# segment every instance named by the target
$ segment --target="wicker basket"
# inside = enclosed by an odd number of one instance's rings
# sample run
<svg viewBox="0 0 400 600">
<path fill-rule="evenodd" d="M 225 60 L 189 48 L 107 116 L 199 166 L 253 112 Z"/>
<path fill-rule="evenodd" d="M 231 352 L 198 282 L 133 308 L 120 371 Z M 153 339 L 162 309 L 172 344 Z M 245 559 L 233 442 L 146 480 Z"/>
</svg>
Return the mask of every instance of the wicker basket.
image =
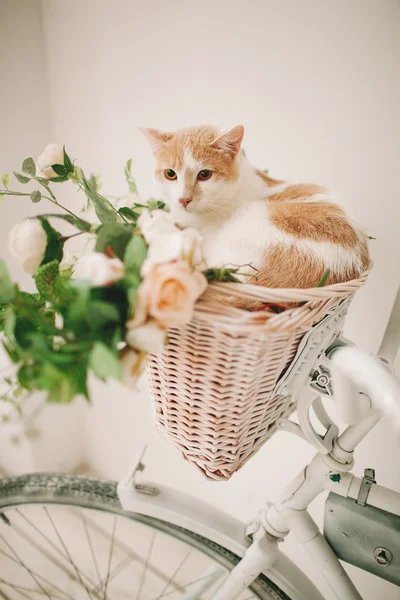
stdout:
<svg viewBox="0 0 400 600">
<path fill-rule="evenodd" d="M 297 354 L 300 343 L 306 335 L 310 336 L 324 318 L 335 313 L 345 314 L 353 294 L 366 280 L 366 274 L 356 280 L 315 289 L 271 289 L 244 284 L 212 283 L 213 298 L 203 298 L 197 303 L 194 317 L 186 327 L 169 330 L 169 343 L 163 355 L 150 357 L 149 375 L 156 425 L 161 434 L 174 444 L 187 460 L 195 464 L 211 479 L 226 480 L 247 461 L 275 431 L 277 420 L 288 415 L 296 406 L 292 396 L 283 393 L 280 384 L 285 373 L 296 374 Z M 289 308 L 278 314 L 270 310 L 250 312 L 222 304 L 216 300 L 219 294 L 234 296 L 267 303 L 285 303 Z M 326 348 L 332 339 L 332 325 L 328 333 L 322 334 L 322 346 Z M 334 335 L 341 329 L 343 320 L 334 321 Z M 320 328 L 318 342 L 321 348 Z"/>
</svg>

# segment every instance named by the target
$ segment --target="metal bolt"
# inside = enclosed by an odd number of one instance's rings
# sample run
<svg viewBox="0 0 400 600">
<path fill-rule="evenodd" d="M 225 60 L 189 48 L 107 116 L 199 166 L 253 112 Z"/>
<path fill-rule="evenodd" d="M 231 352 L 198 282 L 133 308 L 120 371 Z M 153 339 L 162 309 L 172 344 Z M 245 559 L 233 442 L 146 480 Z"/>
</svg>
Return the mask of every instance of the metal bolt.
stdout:
<svg viewBox="0 0 400 600">
<path fill-rule="evenodd" d="M 387 566 L 391 563 L 393 559 L 393 555 L 392 554 L 388 549 L 381 547 L 377 547 L 374 551 L 374 557 L 377 563 L 382 566 Z"/>
<path fill-rule="evenodd" d="M 329 384 L 329 380 L 328 376 L 324 374 L 320 374 L 317 379 L 318 384 L 322 386 L 325 386 Z"/>
</svg>

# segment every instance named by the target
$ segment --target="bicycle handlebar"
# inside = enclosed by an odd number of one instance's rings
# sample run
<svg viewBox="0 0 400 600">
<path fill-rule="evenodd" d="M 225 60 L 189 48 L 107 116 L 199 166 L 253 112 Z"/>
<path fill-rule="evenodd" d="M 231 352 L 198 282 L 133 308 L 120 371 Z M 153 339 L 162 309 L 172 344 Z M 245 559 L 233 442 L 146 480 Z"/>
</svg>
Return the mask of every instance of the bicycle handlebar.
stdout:
<svg viewBox="0 0 400 600">
<path fill-rule="evenodd" d="M 400 286 L 399 286 L 392 310 L 386 327 L 378 353 L 378 355 L 386 360 L 390 363 L 393 363 L 399 350 L 400 344 Z"/>
<path fill-rule="evenodd" d="M 350 425 L 356 424 L 367 417 L 371 408 L 378 410 L 393 418 L 395 427 L 400 431 L 400 386 L 398 382 L 386 366 L 375 357 L 367 354 L 355 347 L 343 347 L 334 352 L 332 359 L 332 379 L 335 401 L 339 416 L 343 421 Z"/>
</svg>

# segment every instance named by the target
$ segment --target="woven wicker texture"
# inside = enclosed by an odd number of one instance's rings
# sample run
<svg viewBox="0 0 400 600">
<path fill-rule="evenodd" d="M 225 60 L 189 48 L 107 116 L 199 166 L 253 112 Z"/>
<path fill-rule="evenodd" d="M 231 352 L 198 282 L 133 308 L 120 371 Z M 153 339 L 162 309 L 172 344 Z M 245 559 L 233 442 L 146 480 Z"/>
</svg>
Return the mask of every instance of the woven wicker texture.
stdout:
<svg viewBox="0 0 400 600">
<path fill-rule="evenodd" d="M 211 479 L 226 480 L 245 463 L 275 431 L 278 419 L 287 416 L 295 407 L 291 397 L 276 394 L 275 390 L 281 376 L 290 366 L 302 338 L 309 330 L 344 299 L 352 295 L 365 282 L 366 274 L 357 280 L 309 290 L 291 289 L 272 289 L 243 284 L 220 283 L 211 285 L 213 297 L 204 297 L 197 303 L 194 317 L 186 327 L 169 330 L 169 343 L 162 356 L 152 356 L 149 365 L 149 377 L 157 429 L 179 449 L 185 458 L 196 465 Z M 218 294 L 232 296 L 269 303 L 284 303 L 289 308 L 278 314 L 270 310 L 250 312 L 217 302 Z"/>
</svg>

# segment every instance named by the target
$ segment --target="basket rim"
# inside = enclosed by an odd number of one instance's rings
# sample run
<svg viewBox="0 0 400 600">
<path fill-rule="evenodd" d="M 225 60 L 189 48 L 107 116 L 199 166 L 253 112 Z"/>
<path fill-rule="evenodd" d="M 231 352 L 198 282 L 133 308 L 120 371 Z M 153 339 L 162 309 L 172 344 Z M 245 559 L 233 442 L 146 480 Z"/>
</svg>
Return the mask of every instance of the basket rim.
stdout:
<svg viewBox="0 0 400 600">
<path fill-rule="evenodd" d="M 217 282 L 212 282 L 209 286 L 214 295 L 218 294 L 226 296 L 227 293 L 232 296 L 267 302 L 271 301 L 276 302 L 308 302 L 318 300 L 325 300 L 331 298 L 337 298 L 346 296 L 354 292 L 365 284 L 370 273 L 370 269 L 361 274 L 358 278 L 342 282 L 320 287 L 308 288 L 272 288 L 245 283 Z M 208 302 L 207 296 L 203 301 Z"/>
</svg>

